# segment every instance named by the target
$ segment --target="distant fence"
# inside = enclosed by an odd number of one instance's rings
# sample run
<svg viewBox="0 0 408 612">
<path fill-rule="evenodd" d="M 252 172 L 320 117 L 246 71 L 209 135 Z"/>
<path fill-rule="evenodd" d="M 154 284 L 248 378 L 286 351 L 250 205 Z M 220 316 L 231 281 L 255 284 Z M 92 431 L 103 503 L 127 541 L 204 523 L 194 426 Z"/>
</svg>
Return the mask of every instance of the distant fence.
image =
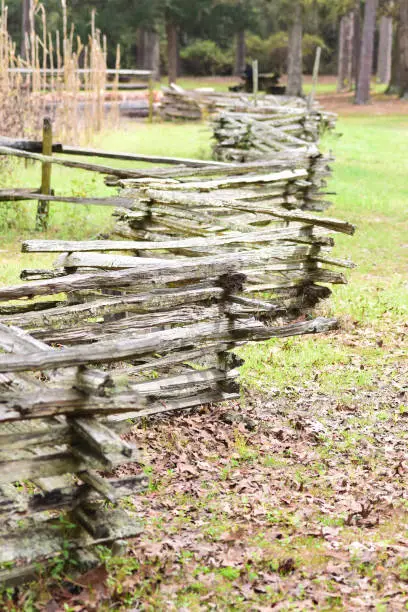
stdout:
<svg viewBox="0 0 408 612">
<path fill-rule="evenodd" d="M 319 104 L 315 103 L 312 95 L 308 100 L 296 97 L 269 95 L 253 95 L 245 93 L 222 93 L 205 90 L 187 91 L 178 86 L 173 85 L 165 89 L 160 111 L 162 118 L 166 120 L 198 121 L 209 116 L 212 122 L 214 143 L 213 149 L 215 160 L 241 163 L 257 159 L 276 158 L 283 150 L 308 149 L 311 143 L 317 144 L 321 136 L 326 130 L 334 130 L 338 116 L 321 108 Z"/>
<path fill-rule="evenodd" d="M 268 106 L 277 109 L 288 109 L 307 110 L 307 103 L 303 98 L 280 95 L 259 94 L 256 98 L 252 94 L 245 93 L 217 92 L 209 88 L 205 88 L 193 90 L 186 90 L 179 86 L 173 84 L 164 89 L 164 94 L 161 106 L 161 117 L 166 120 L 180 120 L 189 121 L 200 120 L 210 115 L 233 109 L 242 112 L 248 111 L 249 106 L 255 107 L 256 100 L 256 107 Z"/>
<path fill-rule="evenodd" d="M 74 68 L 76 69 L 68 71 L 78 77 L 84 77 L 96 74 L 106 75 L 108 80 L 104 85 L 105 89 L 129 90 L 148 89 L 149 85 L 149 81 L 153 75 L 152 71 L 146 70 L 117 69 L 95 68 Z M 46 89 L 48 85 L 51 89 L 51 80 L 59 79 L 63 80 L 67 72 L 64 67 L 51 69 L 18 67 L 19 68 L 7 68 L 8 75 L 18 75 L 25 77 L 29 80 L 30 88 L 33 78 L 42 77 L 42 87 Z M 85 82 L 83 79 L 82 88 L 85 89 Z M 48 84 L 47 79 L 51 79 Z M 54 81 L 53 90 L 55 85 Z"/>
</svg>

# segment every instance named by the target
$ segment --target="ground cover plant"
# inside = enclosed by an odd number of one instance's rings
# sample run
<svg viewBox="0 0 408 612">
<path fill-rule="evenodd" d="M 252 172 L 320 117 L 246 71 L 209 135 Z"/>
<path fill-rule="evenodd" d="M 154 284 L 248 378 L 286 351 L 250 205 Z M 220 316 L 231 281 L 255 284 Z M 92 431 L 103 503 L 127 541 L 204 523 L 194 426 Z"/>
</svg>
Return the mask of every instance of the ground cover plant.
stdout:
<svg viewBox="0 0 408 612">
<path fill-rule="evenodd" d="M 101 566 L 78 578 L 68 559 L 61 559 L 32 586 L 2 593 L 5 610 L 271 610 L 405 610 L 408 605 L 408 467 L 407 463 L 408 375 L 407 348 L 408 324 L 408 232 L 406 194 L 408 121 L 405 115 L 356 115 L 351 111 L 339 121 L 338 135 L 326 137 L 324 147 L 333 149 L 337 158 L 329 191 L 336 193 L 330 215 L 350 220 L 359 228 L 355 237 L 337 237 L 337 256 L 349 256 L 359 266 L 348 274 L 350 285 L 336 289 L 332 298 L 321 307 L 324 313 L 340 316 L 341 329 L 326 336 L 266 342 L 241 351 L 246 363 L 242 370 L 244 390 L 241 402 L 138 424 L 130 435 L 141 446 L 150 485 L 146 494 L 126 500 L 146 526 L 143 535 L 130 543 L 127 557 L 113 557 L 109 550 L 100 548 Z M 209 132 L 203 125 L 135 125 L 130 132 L 107 135 L 100 147 L 203 157 L 209 155 Z M 53 206 L 49 235 L 79 237 L 107 230 L 109 212 Z M 24 205 L 27 221 L 10 228 L 0 253 L 0 284 L 17 281 L 17 271 L 29 262 L 18 254 L 18 239 L 28 236 L 35 204 Z M 67 170 L 55 175 L 55 188 L 72 194 L 72 176 L 82 190 L 103 194 L 102 180 Z M 64 223 L 64 214 L 73 215 L 72 227 Z M 30 256 L 30 268 L 41 263 Z M 35 172 L 30 167 L 20 180 Z"/>
</svg>

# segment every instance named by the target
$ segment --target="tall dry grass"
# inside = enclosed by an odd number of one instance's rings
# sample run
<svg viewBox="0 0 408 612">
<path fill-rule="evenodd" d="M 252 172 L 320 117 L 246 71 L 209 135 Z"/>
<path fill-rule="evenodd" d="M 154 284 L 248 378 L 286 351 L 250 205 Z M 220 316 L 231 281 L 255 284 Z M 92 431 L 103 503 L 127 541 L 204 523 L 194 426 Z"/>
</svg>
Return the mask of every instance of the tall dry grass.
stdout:
<svg viewBox="0 0 408 612">
<path fill-rule="evenodd" d="M 118 120 L 118 105 L 113 102 L 111 111 L 107 113 L 106 104 L 108 98 L 107 83 L 107 39 L 97 27 L 95 10 L 91 15 L 91 29 L 87 41 L 83 42 L 76 34 L 74 23 L 69 23 L 67 7 L 67 0 L 61 0 L 62 31 L 48 32 L 46 10 L 43 3 L 33 0 L 30 17 L 30 31 L 26 33 L 24 58 L 17 53 L 16 44 L 11 38 L 8 28 L 8 13 L 5 0 L 1 0 L 0 19 L 0 129 L 1 135 L 40 137 L 42 119 L 47 114 L 53 118 L 55 136 L 65 142 L 83 143 L 91 141 L 93 134 Z M 117 77 L 109 94 L 109 100 L 117 100 L 119 81 Z M 120 69 L 120 48 L 117 49 L 116 69 Z"/>
</svg>

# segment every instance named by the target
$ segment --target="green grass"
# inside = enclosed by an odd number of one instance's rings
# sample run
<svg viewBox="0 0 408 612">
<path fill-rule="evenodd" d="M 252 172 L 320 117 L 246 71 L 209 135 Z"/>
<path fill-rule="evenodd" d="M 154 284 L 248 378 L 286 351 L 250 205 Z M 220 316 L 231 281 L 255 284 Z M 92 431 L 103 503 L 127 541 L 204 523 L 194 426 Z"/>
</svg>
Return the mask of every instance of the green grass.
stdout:
<svg viewBox="0 0 408 612">
<path fill-rule="evenodd" d="M 240 81 L 239 77 L 228 77 L 224 78 L 216 77 L 212 78 L 206 77 L 183 77 L 177 80 L 177 84 L 185 89 L 189 89 L 204 88 L 208 87 L 213 89 L 218 92 L 228 92 L 228 88 L 232 85 L 236 84 Z M 167 85 L 167 81 L 162 81 L 162 85 Z"/>
<path fill-rule="evenodd" d="M 350 319 L 360 325 L 369 325 L 387 341 L 392 332 L 393 326 L 406 319 L 408 314 L 407 286 L 408 268 L 408 240 L 407 189 L 408 161 L 404 153 L 408 132 L 408 119 L 404 117 L 346 117 L 338 123 L 338 135 L 327 136 L 323 143 L 326 150 L 333 150 L 336 158 L 333 177 L 328 189 L 337 193 L 329 198 L 335 203 L 328 213 L 332 216 L 347 219 L 356 225 L 357 231 L 354 237 L 340 235 L 336 236 L 335 256 L 351 258 L 358 267 L 347 273 L 349 285 L 335 287 L 332 298 L 323 306 L 324 314 Z M 255 347 L 247 347 L 241 353 L 247 361 L 242 370 L 244 383 L 266 389 L 274 387 L 282 389 L 289 385 L 300 386 L 304 380 L 310 380 L 313 372 L 318 373 L 321 391 L 342 396 L 354 387 L 371 389 L 375 386 L 378 373 L 389 357 L 375 345 L 349 347 L 339 344 L 337 336 L 321 337 L 292 339 L 286 342 L 272 340 Z M 352 367 L 353 359 L 362 361 L 365 370 Z"/>
<path fill-rule="evenodd" d="M 185 89 L 207 88 L 206 87 L 212 88 L 217 92 L 227 92 L 229 87 L 240 82 L 240 77 L 182 77 L 178 79 L 177 84 Z M 337 91 L 337 81 L 336 77 L 321 76 L 317 84 L 316 91 L 317 95 L 322 95 L 335 94 Z M 305 74 L 303 88 L 305 95 L 309 94 L 312 88 L 312 77 Z M 381 94 L 385 92 L 386 86 L 378 83 L 373 80 L 371 86 L 372 93 Z M 160 85 L 167 86 L 167 80 L 163 78 Z M 285 85 L 286 81 L 285 75 L 281 80 L 281 84 Z"/>
<path fill-rule="evenodd" d="M 408 253 L 407 234 L 407 183 L 408 161 L 404 155 L 405 145 L 408 132 L 408 118 L 403 117 L 359 118 L 351 117 L 339 123 L 339 130 L 344 135 L 339 139 L 327 138 L 326 145 L 334 148 L 337 160 L 334 167 L 334 178 L 330 186 L 337 192 L 331 214 L 348 219 L 357 226 L 357 234 L 351 239 L 339 235 L 335 254 L 348 254 L 357 264 L 356 270 L 350 274 L 350 285 L 335 292 L 333 306 L 340 314 L 348 314 L 362 321 L 366 317 L 377 321 L 387 314 L 399 319 L 407 315 L 406 285 Z"/>
</svg>

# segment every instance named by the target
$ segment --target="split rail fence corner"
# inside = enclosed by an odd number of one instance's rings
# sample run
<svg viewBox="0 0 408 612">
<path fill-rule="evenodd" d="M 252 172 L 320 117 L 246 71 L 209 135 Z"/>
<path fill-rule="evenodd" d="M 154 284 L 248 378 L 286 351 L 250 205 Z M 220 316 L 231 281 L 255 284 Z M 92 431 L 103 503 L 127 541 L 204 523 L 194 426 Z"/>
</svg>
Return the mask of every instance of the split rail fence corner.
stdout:
<svg viewBox="0 0 408 612">
<path fill-rule="evenodd" d="M 1 522 L 0 537 L 0 582 L 13 583 L 32 575 L 38 562 L 47 562 L 68 548 L 82 559 L 90 559 L 89 551 L 97 544 L 119 541 L 139 534 L 141 527 L 120 499 L 143 490 L 148 484 L 142 470 L 143 456 L 120 436 L 138 418 L 239 398 L 239 358 L 233 350 L 249 342 L 335 330 L 336 319 L 312 318 L 315 305 L 331 293 L 329 286 L 347 282 L 341 270 L 352 267 L 351 261 L 332 258 L 333 233 L 353 234 L 351 224 L 318 214 L 327 207 L 325 180 L 329 172 L 328 163 L 315 146 L 282 153 L 275 159 L 239 164 L 175 160 L 99 152 L 100 156 L 173 163 L 173 167 L 125 170 L 38 153 L 39 143 L 3 143 L 0 152 L 71 167 L 80 167 L 107 175 L 106 183 L 121 189 L 118 196 L 107 198 L 61 198 L 43 193 L 43 199 L 114 207 L 117 239 L 84 241 L 30 240 L 23 243 L 24 252 L 59 254 L 53 268 L 22 270 L 20 285 L 0 288 L 0 505 Z M 133 464 L 125 478 L 115 477 L 115 468 L 126 463 Z M 15 199 L 30 199 L 39 195 L 14 192 Z"/>
<path fill-rule="evenodd" d="M 165 88 L 160 112 L 164 120 L 200 121 L 207 117 L 212 120 L 214 144 L 213 151 L 216 160 L 231 162 L 245 162 L 257 159 L 275 158 L 286 150 L 307 150 L 311 143 L 318 143 L 322 134 L 336 127 L 337 114 L 325 110 L 314 100 L 312 95 L 307 99 L 296 97 L 268 95 L 253 95 L 245 93 L 236 93 L 222 94 L 204 89 L 191 91 L 187 91 L 176 85 Z"/>
<path fill-rule="evenodd" d="M 149 70 L 139 70 L 115 68 L 113 69 L 106 69 L 99 71 L 108 76 L 108 83 L 104 86 L 108 89 L 116 88 L 119 90 L 134 90 L 147 89 L 153 76 L 153 72 Z M 64 82 L 65 68 L 49 68 L 45 69 L 41 68 L 34 69 L 29 67 L 15 67 L 6 69 L 9 75 L 19 75 L 26 78 L 30 89 L 33 89 L 33 81 L 36 74 L 41 76 L 43 80 L 43 85 L 47 90 L 50 86 L 48 79 L 51 81 L 60 79 Z M 91 68 L 76 68 L 73 73 L 80 79 L 80 84 L 81 88 L 85 87 L 83 82 L 84 78 L 94 72 Z"/>
</svg>

